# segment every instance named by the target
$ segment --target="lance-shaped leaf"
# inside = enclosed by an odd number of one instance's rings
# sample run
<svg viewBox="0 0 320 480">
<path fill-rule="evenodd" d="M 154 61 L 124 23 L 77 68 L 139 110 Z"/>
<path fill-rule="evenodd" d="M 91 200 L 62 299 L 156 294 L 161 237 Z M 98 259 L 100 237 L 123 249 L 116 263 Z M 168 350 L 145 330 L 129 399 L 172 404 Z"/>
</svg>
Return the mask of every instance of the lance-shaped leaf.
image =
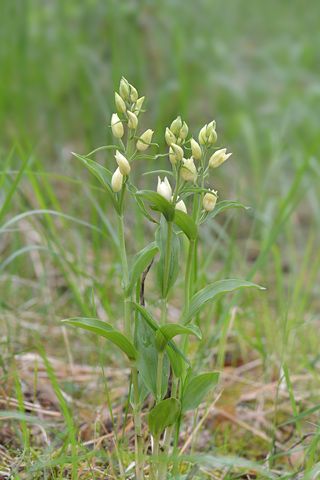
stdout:
<svg viewBox="0 0 320 480">
<path fill-rule="evenodd" d="M 136 194 L 138 190 L 137 189 L 134 185 L 129 182 L 127 182 L 126 185 L 129 192 L 131 193 L 134 200 L 142 214 L 149 220 L 154 223 L 158 223 L 157 221 L 152 218 L 146 209 L 143 202 L 139 196 L 137 195 Z"/>
<path fill-rule="evenodd" d="M 179 228 L 185 233 L 190 240 L 192 239 L 196 239 L 198 233 L 196 224 L 195 223 L 188 214 L 180 210 L 176 209 L 175 214 L 174 221 Z"/>
<path fill-rule="evenodd" d="M 165 274 L 166 251 L 167 247 L 168 229 L 168 225 L 162 216 L 160 223 L 160 225 L 156 232 L 156 243 L 159 249 L 160 257 L 157 269 L 157 278 L 160 290 L 163 298 L 165 298 L 170 290 L 173 286 L 178 276 L 179 270 L 179 253 L 180 245 L 178 237 L 175 231 L 172 229 L 171 235 L 171 239 L 170 256 L 168 274 L 167 282 L 164 282 Z"/>
<path fill-rule="evenodd" d="M 112 190 L 111 184 L 112 174 L 109 170 L 102 166 L 98 163 L 73 152 L 73 155 L 81 161 L 96 177 L 105 188 L 117 211 L 118 211 L 119 207 L 118 202 L 116 199 Z"/>
<path fill-rule="evenodd" d="M 189 360 L 177 346 L 173 341 L 169 341 L 169 342 L 166 348 L 167 353 L 176 377 L 180 379 L 181 372 L 182 367 L 181 360 L 185 361 L 190 367 L 191 365 Z M 141 305 L 134 302 L 132 302 L 141 314 L 141 316 L 153 330 L 155 333 L 160 328 L 159 324 L 149 311 Z"/>
<path fill-rule="evenodd" d="M 162 196 L 156 192 L 149 190 L 141 190 L 136 192 L 136 195 L 140 196 L 148 200 L 154 204 L 150 207 L 154 210 L 162 213 L 168 221 L 173 221 L 175 214 L 175 209 L 173 204 L 168 201 Z"/>
<path fill-rule="evenodd" d="M 218 372 L 211 372 L 209 373 L 203 373 L 198 375 L 190 380 L 183 395 L 182 406 L 182 412 L 193 410 L 198 407 L 208 393 L 217 385 L 220 373 Z"/>
<path fill-rule="evenodd" d="M 141 274 L 147 267 L 151 261 L 158 252 L 158 248 L 155 241 L 136 254 L 132 261 L 129 273 L 129 284 L 127 289 L 124 294 L 128 297 L 130 297 L 137 281 Z"/>
<path fill-rule="evenodd" d="M 217 203 L 213 211 L 208 213 L 205 217 L 200 223 L 201 224 L 210 219 L 214 218 L 215 216 L 223 211 L 230 209 L 239 208 L 246 209 L 246 210 L 250 208 L 236 202 L 228 201 L 222 201 L 218 203 Z"/>
<path fill-rule="evenodd" d="M 189 315 L 185 322 L 190 322 L 199 311 L 208 303 L 218 298 L 224 294 L 237 290 L 245 288 L 252 287 L 264 290 L 265 288 L 247 281 L 234 279 L 228 279 L 226 280 L 222 280 L 210 285 L 209 285 L 194 295 L 190 303 L 189 311 Z"/>
<path fill-rule="evenodd" d="M 62 320 L 62 321 L 84 329 L 96 334 L 107 339 L 119 347 L 127 356 L 131 360 L 137 361 L 139 354 L 137 350 L 133 344 L 128 340 L 126 336 L 119 332 L 115 331 L 111 325 L 98 319 L 92 318 L 82 318 L 77 317 L 71 318 Z"/>
<path fill-rule="evenodd" d="M 202 335 L 200 329 L 196 326 L 191 324 L 184 326 L 177 324 L 164 324 L 161 328 L 157 330 L 155 340 L 155 345 L 158 351 L 160 352 L 164 350 L 167 344 L 174 336 L 182 334 L 194 335 L 201 339 Z"/>
<path fill-rule="evenodd" d="M 150 413 L 149 413 L 147 422 L 151 435 L 154 436 L 161 434 L 167 427 L 174 424 L 177 420 L 180 414 L 181 408 L 181 404 L 179 400 L 175 398 L 169 398 L 158 403 Z"/>
</svg>

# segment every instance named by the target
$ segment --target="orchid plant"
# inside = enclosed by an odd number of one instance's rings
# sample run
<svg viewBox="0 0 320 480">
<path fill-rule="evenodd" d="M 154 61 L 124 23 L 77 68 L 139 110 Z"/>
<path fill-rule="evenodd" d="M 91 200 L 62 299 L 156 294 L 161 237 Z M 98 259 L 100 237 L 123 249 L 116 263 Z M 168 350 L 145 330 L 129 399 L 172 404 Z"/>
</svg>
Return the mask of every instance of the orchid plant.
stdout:
<svg viewBox="0 0 320 480">
<path fill-rule="evenodd" d="M 116 330 L 115 326 L 95 318 L 70 318 L 63 321 L 99 335 L 116 345 L 127 358 L 131 371 L 128 394 L 133 413 L 135 436 L 134 462 L 136 479 L 164 480 L 172 468 L 174 473 L 177 464 L 179 431 L 186 412 L 196 409 L 218 383 L 219 372 L 204 372 L 196 375 L 189 359 L 189 339 L 191 335 L 201 341 L 201 328 L 193 322 L 204 306 L 226 293 L 248 287 L 262 288 L 243 280 L 228 279 L 215 282 L 196 292 L 193 281 L 197 266 L 197 240 L 200 226 L 224 210 L 245 207 L 236 202 L 222 201 L 217 203 L 217 191 L 209 187 L 210 172 L 231 157 L 225 148 L 214 147 L 217 140 L 216 123 L 212 121 L 200 130 L 197 139 L 188 138 L 189 130 L 186 122 L 177 117 L 165 131 L 165 139 L 169 151 L 160 155 L 168 157 L 171 170 L 152 173 L 158 176 L 156 191 L 137 189 L 132 182 L 132 170 L 137 159 L 154 159 L 160 156 L 147 154 L 146 150 L 152 145 L 153 130 L 149 129 L 138 135 L 139 117 L 143 112 L 144 97 L 139 98 L 137 90 L 123 77 L 119 89 L 115 94 L 116 113 L 111 117 L 111 129 L 117 144 L 98 148 L 86 156 L 74 154 L 101 182 L 117 215 L 119 241 L 123 276 L 122 285 L 125 325 L 125 331 Z M 155 240 L 141 250 L 130 260 L 127 254 L 127 242 L 124 225 L 127 201 L 135 202 L 141 214 L 155 225 Z M 173 290 L 180 271 L 179 250 L 182 235 L 187 238 L 188 254 L 183 266 L 184 280 L 183 300 L 179 322 L 173 324 L 168 317 L 168 295 L 173 296 Z M 153 260 L 157 256 L 156 288 L 161 306 L 160 319 L 145 303 L 144 295 L 137 295 Z M 89 157 L 102 148 L 114 151 L 115 162 L 109 157 L 107 169 Z M 148 435 L 142 435 L 142 408 L 148 395 L 152 397 L 147 416 Z M 167 389 L 171 366 L 172 374 L 171 388 Z M 125 478 L 126 474 L 120 471 L 121 478 Z M 151 453 L 146 452 L 151 443 Z M 174 339 L 178 336 L 178 344 Z"/>
</svg>

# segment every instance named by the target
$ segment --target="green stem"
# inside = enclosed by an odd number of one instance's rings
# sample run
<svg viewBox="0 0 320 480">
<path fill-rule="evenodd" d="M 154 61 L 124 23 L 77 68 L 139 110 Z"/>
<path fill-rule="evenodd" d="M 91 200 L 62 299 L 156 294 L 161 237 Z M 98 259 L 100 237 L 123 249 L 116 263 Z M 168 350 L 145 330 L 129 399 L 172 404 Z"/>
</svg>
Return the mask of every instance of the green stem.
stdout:
<svg viewBox="0 0 320 480">
<path fill-rule="evenodd" d="M 157 378 L 157 396 L 156 400 L 158 404 L 161 401 L 162 379 L 163 360 L 164 356 L 164 351 L 158 353 L 158 359 Z"/>
<path fill-rule="evenodd" d="M 172 239 L 173 221 L 167 223 L 167 240 L 166 249 L 165 262 L 163 282 L 162 292 L 161 307 L 161 327 L 166 323 L 166 313 L 168 289 L 168 285 L 169 269 L 170 263 L 171 247 Z"/>
</svg>

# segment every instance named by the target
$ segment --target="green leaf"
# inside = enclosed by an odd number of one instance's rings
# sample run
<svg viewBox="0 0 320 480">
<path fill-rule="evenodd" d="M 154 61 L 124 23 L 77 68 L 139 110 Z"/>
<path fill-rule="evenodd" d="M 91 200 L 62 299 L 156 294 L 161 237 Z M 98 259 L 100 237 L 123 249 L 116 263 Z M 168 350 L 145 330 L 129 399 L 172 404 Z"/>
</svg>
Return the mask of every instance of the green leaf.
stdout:
<svg viewBox="0 0 320 480">
<path fill-rule="evenodd" d="M 157 396 L 157 380 L 158 358 L 158 352 L 154 344 L 155 336 L 155 332 L 153 328 L 138 315 L 135 336 L 135 345 L 139 353 L 139 357 L 137 363 L 137 367 L 147 388 L 152 394 L 155 399 Z M 161 389 L 161 397 L 163 398 L 166 394 L 170 370 L 170 362 L 167 354 L 165 352 L 163 360 L 162 380 Z"/>
<path fill-rule="evenodd" d="M 279 428 L 293 422 L 295 422 L 307 416 L 320 409 L 320 405 L 318 404 L 298 414 L 286 421 L 277 426 L 276 428 Z"/>
<path fill-rule="evenodd" d="M 173 221 L 175 214 L 175 209 L 173 205 L 158 193 L 150 190 L 141 190 L 136 192 L 136 195 L 140 196 L 148 200 L 154 204 L 151 208 L 156 211 L 158 211 L 162 213 L 168 221 Z"/>
<path fill-rule="evenodd" d="M 149 414 L 147 419 L 149 429 L 152 436 L 155 436 L 160 434 L 169 426 L 174 424 L 177 420 L 180 414 L 181 409 L 181 405 L 179 400 L 175 398 L 169 398 L 158 403 Z"/>
<path fill-rule="evenodd" d="M 177 346 L 173 341 L 170 341 L 167 346 L 166 351 L 169 357 L 173 369 L 174 369 L 176 377 L 180 377 L 181 373 L 181 363 L 180 359 L 182 359 L 190 366 L 192 365 L 189 360 Z M 138 303 L 132 302 L 140 313 L 143 320 L 147 322 L 147 323 L 155 333 L 160 327 L 157 321 L 147 309 Z M 181 357 L 179 359 L 176 357 Z"/>
<path fill-rule="evenodd" d="M 155 346 L 159 352 L 163 351 L 170 340 L 175 336 L 181 334 L 196 335 L 201 340 L 202 336 L 200 329 L 196 326 L 191 324 L 184 326 L 177 324 L 164 324 L 161 328 L 157 330 L 155 338 Z"/>
<path fill-rule="evenodd" d="M 190 240 L 192 239 L 196 239 L 197 237 L 198 232 L 197 227 L 195 223 L 187 213 L 181 211 L 176 209 L 175 214 L 174 221 L 179 228 L 185 233 Z"/>
<path fill-rule="evenodd" d="M 109 170 L 102 166 L 98 163 L 73 152 L 71 153 L 82 162 L 96 177 L 105 188 L 117 211 L 119 210 L 119 206 L 114 193 L 111 187 L 112 174 Z"/>
<path fill-rule="evenodd" d="M 243 280 L 231 279 L 225 279 L 227 280 L 222 280 L 210 285 L 209 285 L 194 295 L 190 302 L 189 315 L 187 320 L 188 324 L 200 310 L 208 303 L 216 299 L 226 293 L 245 288 L 252 287 L 264 290 L 265 288 L 260 286 Z"/>
<path fill-rule="evenodd" d="M 213 372 L 209 373 L 205 373 L 198 375 L 191 380 L 188 384 L 184 393 L 182 401 L 182 412 L 184 412 L 196 409 L 210 391 L 217 385 L 220 373 L 218 372 Z"/>
<path fill-rule="evenodd" d="M 136 283 L 142 273 L 147 267 L 151 261 L 158 252 L 158 248 L 155 241 L 136 254 L 132 261 L 129 273 L 129 284 L 127 289 L 124 294 L 128 297 L 130 297 L 132 293 Z"/>
<path fill-rule="evenodd" d="M 168 279 L 166 287 L 166 291 L 164 291 L 164 279 L 165 263 L 167 242 L 168 228 L 167 222 L 161 217 L 160 225 L 156 232 L 156 243 L 159 249 L 160 255 L 157 271 L 157 278 L 160 290 L 163 298 L 167 296 L 168 293 L 173 286 L 176 281 L 179 271 L 179 253 L 180 245 L 178 237 L 176 233 L 172 230 L 170 257 L 169 266 Z"/>
<path fill-rule="evenodd" d="M 143 202 L 139 196 L 137 195 L 136 194 L 138 190 L 137 189 L 134 185 L 128 182 L 127 181 L 126 185 L 129 192 L 131 193 L 133 198 L 142 214 L 149 220 L 153 223 L 158 223 L 157 221 L 152 218 L 146 209 Z"/>
<path fill-rule="evenodd" d="M 236 202 L 230 201 L 224 201 L 217 203 L 213 211 L 208 213 L 206 216 L 200 223 L 201 224 L 208 220 L 213 218 L 218 214 L 225 210 L 237 208 L 249 209 L 250 208 Z"/>
<path fill-rule="evenodd" d="M 144 401 L 148 395 L 150 393 L 143 380 L 142 375 L 138 373 L 138 381 L 139 399 L 139 403 L 140 407 L 141 405 Z M 134 399 L 134 393 L 133 388 L 131 388 L 130 401 L 130 402 L 133 408 L 135 406 Z"/>
<path fill-rule="evenodd" d="M 107 339 L 116 345 L 127 355 L 130 360 L 136 361 L 139 357 L 139 353 L 132 343 L 128 340 L 126 336 L 119 332 L 116 332 L 111 325 L 98 319 L 92 318 L 82 318 L 77 317 L 71 318 L 62 320 L 62 321 L 84 329 L 96 334 Z"/>
</svg>

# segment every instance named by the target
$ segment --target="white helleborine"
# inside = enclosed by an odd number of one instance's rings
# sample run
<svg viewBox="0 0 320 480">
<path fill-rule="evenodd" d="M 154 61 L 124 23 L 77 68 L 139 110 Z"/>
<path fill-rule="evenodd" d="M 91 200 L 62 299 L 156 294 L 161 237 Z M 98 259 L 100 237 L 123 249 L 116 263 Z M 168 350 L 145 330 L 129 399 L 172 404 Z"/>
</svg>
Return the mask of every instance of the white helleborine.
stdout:
<svg viewBox="0 0 320 480">
<path fill-rule="evenodd" d="M 216 204 L 217 198 L 217 191 L 212 190 L 213 193 L 206 193 L 203 198 L 203 208 L 208 212 L 210 212 L 214 210 Z"/>
<path fill-rule="evenodd" d="M 117 150 L 115 155 L 114 155 L 122 175 L 129 175 L 131 168 L 129 163 L 127 159 Z"/>
<path fill-rule="evenodd" d="M 180 130 L 179 137 L 179 138 L 183 140 L 187 137 L 189 130 L 188 126 L 185 121 L 184 121 L 182 126 Z"/>
<path fill-rule="evenodd" d="M 134 112 L 134 113 L 137 117 L 138 115 L 139 114 L 142 107 L 143 103 L 145 99 L 144 95 L 143 97 L 141 97 L 136 101 Z"/>
<path fill-rule="evenodd" d="M 124 100 L 128 100 L 129 98 L 129 92 L 130 90 L 128 81 L 123 77 L 122 78 L 120 82 L 119 92 L 122 99 Z"/>
<path fill-rule="evenodd" d="M 206 125 L 200 130 L 198 138 L 200 144 L 202 145 L 206 144 L 208 140 L 206 135 L 207 125 Z"/>
<path fill-rule="evenodd" d="M 202 154 L 200 145 L 192 138 L 190 141 L 192 151 L 192 155 L 194 159 L 199 160 L 201 159 L 201 156 Z"/>
<path fill-rule="evenodd" d="M 127 112 L 128 118 L 128 128 L 135 130 L 138 124 L 138 119 L 136 115 L 132 112 L 128 110 Z"/>
<path fill-rule="evenodd" d="M 135 103 L 138 99 L 138 93 L 136 89 L 130 84 L 129 83 L 130 91 L 130 99 L 132 103 Z"/>
<path fill-rule="evenodd" d="M 165 139 L 168 146 L 170 146 L 173 144 L 171 143 L 176 143 L 176 138 L 172 132 L 171 132 L 169 128 L 166 128 L 165 135 Z"/>
<path fill-rule="evenodd" d="M 140 140 L 137 141 L 136 146 L 137 150 L 142 151 L 146 150 L 151 142 L 154 131 L 150 129 L 149 129 L 143 133 L 140 137 L 145 143 L 144 143 Z"/>
<path fill-rule="evenodd" d="M 180 116 L 179 116 L 171 123 L 170 127 L 170 131 L 175 135 L 177 135 L 182 127 L 182 121 Z"/>
<path fill-rule="evenodd" d="M 126 110 L 126 105 L 124 101 L 120 95 L 116 92 L 115 93 L 115 103 L 118 111 L 122 113 L 124 113 Z"/>
<path fill-rule="evenodd" d="M 222 164 L 228 158 L 232 155 L 232 153 L 226 154 L 226 148 L 218 150 L 210 157 L 209 163 L 209 167 L 211 168 L 215 168 Z"/>
<path fill-rule="evenodd" d="M 124 130 L 123 125 L 119 118 L 117 114 L 116 113 L 112 115 L 111 120 L 111 127 L 113 135 L 117 138 L 122 138 L 122 137 L 124 134 Z"/>
<path fill-rule="evenodd" d="M 111 184 L 112 190 L 116 193 L 120 191 L 122 187 L 123 177 L 123 176 L 120 171 L 119 166 L 114 173 L 111 180 Z"/>
<path fill-rule="evenodd" d="M 171 201 L 172 193 L 172 189 L 168 180 L 166 176 L 163 182 L 162 182 L 159 176 L 158 178 L 157 193 L 164 197 L 164 198 L 170 202 Z"/>
<path fill-rule="evenodd" d="M 173 144 L 172 142 L 171 147 L 175 155 L 175 160 L 176 160 L 175 164 L 177 161 L 181 161 L 183 159 L 183 155 L 184 153 L 182 148 L 174 143 Z"/>
<path fill-rule="evenodd" d="M 181 170 L 181 176 L 184 181 L 188 181 L 193 182 L 195 178 L 197 170 L 196 169 L 193 158 L 192 156 L 190 159 L 183 159 L 184 164 Z"/>
<path fill-rule="evenodd" d="M 185 213 L 187 213 L 187 209 L 185 204 L 183 200 L 181 200 L 177 202 L 175 206 L 175 209 L 179 210 Z"/>
</svg>

